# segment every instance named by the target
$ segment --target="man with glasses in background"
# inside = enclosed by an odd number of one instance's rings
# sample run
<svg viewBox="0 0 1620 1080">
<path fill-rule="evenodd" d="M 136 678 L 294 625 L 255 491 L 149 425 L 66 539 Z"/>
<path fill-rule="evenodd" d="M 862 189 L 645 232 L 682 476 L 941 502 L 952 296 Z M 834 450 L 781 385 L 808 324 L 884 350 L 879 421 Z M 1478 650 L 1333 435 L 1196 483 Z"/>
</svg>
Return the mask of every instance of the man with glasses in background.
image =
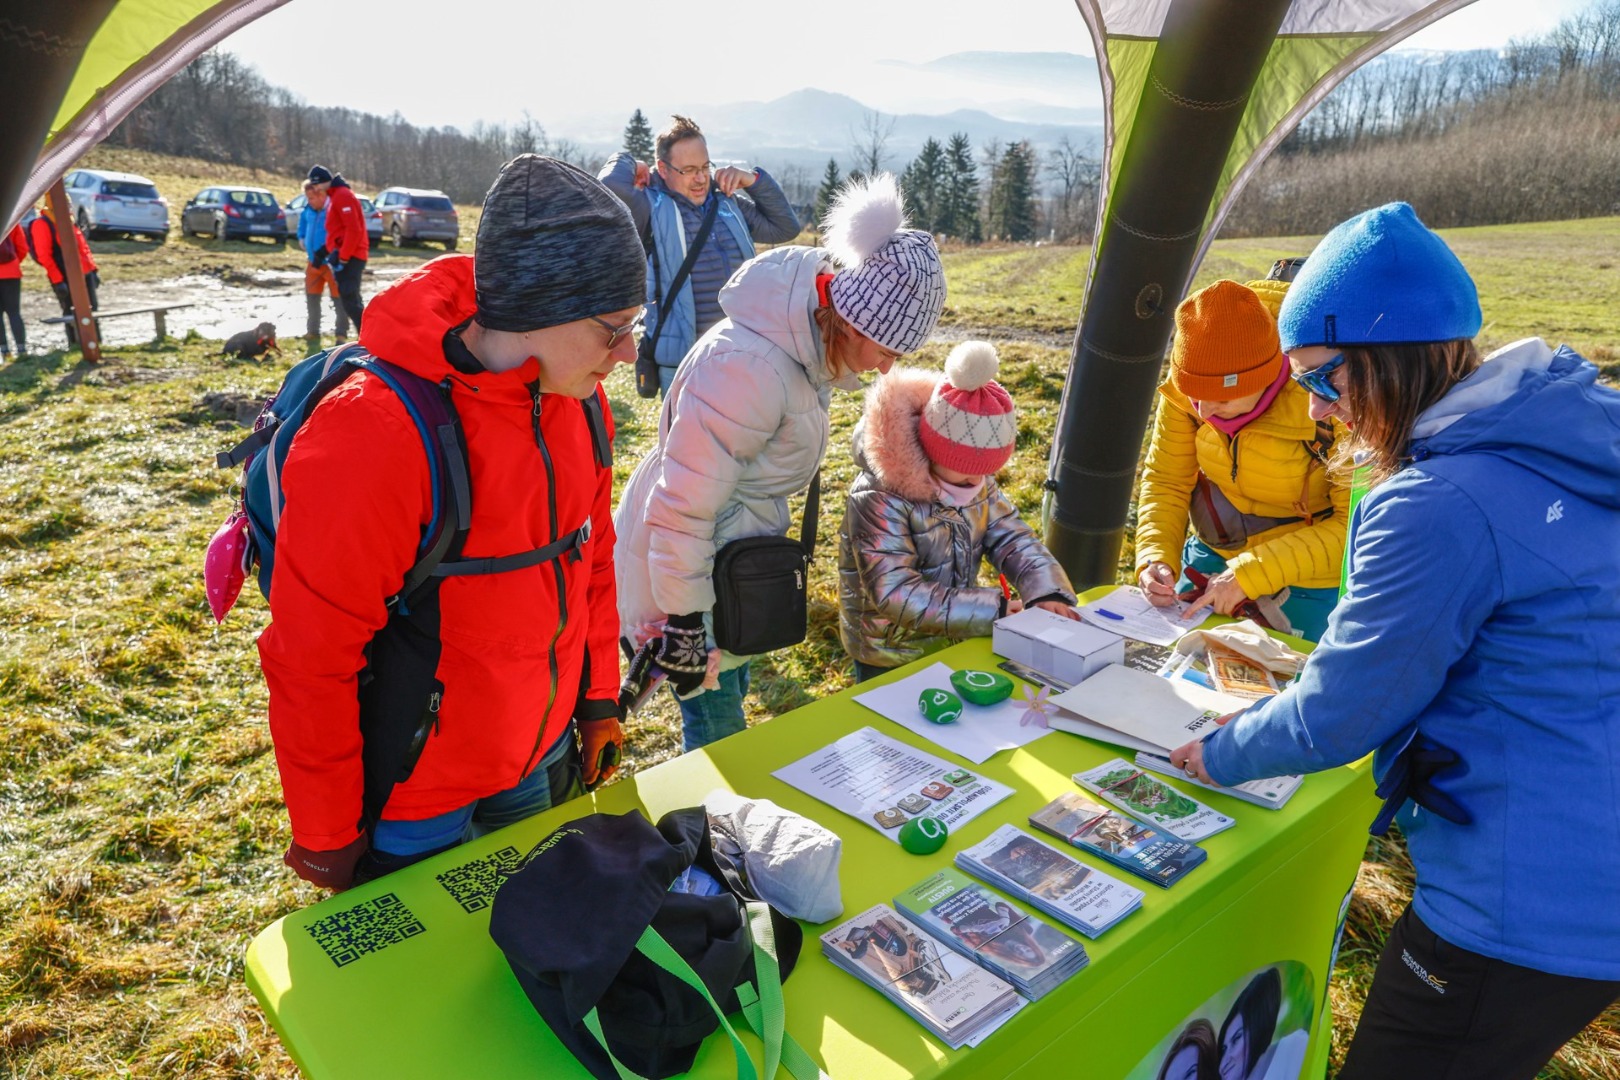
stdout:
<svg viewBox="0 0 1620 1080">
<path fill-rule="evenodd" d="M 692 119 L 677 115 L 655 141 L 656 162 L 650 165 L 620 151 L 604 164 L 598 176 L 629 207 L 648 254 L 646 333 L 650 335 L 658 371 L 658 393 L 667 392 L 677 367 L 695 341 L 725 316 L 718 301 L 720 289 L 739 266 L 755 254 L 755 243 L 774 244 L 792 241 L 800 232 L 799 220 L 777 182 L 762 169 L 737 166 L 713 167 L 703 133 Z M 695 245 L 688 274 L 673 297 L 667 296 Z"/>
</svg>

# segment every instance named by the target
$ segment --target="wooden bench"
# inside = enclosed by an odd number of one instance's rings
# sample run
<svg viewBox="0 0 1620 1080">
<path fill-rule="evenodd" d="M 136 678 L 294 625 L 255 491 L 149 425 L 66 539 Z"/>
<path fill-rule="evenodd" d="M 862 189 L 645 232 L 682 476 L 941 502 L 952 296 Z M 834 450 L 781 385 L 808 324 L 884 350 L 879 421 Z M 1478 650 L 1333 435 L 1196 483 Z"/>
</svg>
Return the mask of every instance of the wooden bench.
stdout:
<svg viewBox="0 0 1620 1080">
<path fill-rule="evenodd" d="M 98 324 L 102 320 L 124 316 L 144 314 L 153 314 L 155 327 L 155 341 L 162 342 L 167 336 L 166 316 L 168 311 L 193 306 L 189 303 L 173 303 L 140 308 L 94 311 L 93 316 Z M 72 315 L 60 315 L 42 319 L 41 322 L 48 325 L 59 325 L 66 326 L 74 322 Z"/>
</svg>

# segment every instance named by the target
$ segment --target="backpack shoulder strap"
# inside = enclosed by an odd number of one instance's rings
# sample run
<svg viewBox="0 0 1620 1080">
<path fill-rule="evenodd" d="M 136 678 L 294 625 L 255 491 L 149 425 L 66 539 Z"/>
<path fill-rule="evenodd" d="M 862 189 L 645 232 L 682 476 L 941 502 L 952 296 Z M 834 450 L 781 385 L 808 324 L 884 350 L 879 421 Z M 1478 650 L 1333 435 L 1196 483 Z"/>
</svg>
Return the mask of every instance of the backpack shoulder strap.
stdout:
<svg viewBox="0 0 1620 1080">
<path fill-rule="evenodd" d="M 1335 433 L 1331 421 L 1318 419 L 1315 423 L 1315 433 L 1312 439 L 1303 442 L 1308 454 L 1319 463 L 1325 466 L 1329 464 L 1329 455 L 1335 443 Z"/>
</svg>

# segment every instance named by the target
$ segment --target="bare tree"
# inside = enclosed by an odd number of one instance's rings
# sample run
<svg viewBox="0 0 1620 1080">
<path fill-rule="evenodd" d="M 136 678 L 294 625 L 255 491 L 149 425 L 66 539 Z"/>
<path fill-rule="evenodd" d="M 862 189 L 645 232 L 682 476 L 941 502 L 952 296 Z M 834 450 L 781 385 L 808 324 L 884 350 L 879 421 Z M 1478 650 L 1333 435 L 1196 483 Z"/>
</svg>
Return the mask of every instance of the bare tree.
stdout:
<svg viewBox="0 0 1620 1080">
<path fill-rule="evenodd" d="M 871 176 L 884 171 L 890 155 L 887 148 L 897 122 L 895 117 L 886 117 L 874 110 L 870 110 L 865 114 L 860 130 L 851 132 L 854 162 L 851 171 Z"/>
</svg>

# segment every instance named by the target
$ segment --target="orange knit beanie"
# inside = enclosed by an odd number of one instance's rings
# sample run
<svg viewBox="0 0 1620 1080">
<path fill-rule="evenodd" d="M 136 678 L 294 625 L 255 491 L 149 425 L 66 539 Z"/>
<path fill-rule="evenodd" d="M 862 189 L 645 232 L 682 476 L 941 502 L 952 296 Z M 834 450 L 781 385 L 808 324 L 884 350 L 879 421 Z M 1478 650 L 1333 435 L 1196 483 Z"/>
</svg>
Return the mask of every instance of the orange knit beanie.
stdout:
<svg viewBox="0 0 1620 1080">
<path fill-rule="evenodd" d="M 1176 333 L 1172 351 L 1170 379 L 1188 398 L 1207 401 L 1231 401 L 1264 391 L 1277 379 L 1283 361 L 1276 321 L 1253 290 L 1237 282 L 1222 279 L 1189 296 L 1176 310 Z"/>
</svg>

